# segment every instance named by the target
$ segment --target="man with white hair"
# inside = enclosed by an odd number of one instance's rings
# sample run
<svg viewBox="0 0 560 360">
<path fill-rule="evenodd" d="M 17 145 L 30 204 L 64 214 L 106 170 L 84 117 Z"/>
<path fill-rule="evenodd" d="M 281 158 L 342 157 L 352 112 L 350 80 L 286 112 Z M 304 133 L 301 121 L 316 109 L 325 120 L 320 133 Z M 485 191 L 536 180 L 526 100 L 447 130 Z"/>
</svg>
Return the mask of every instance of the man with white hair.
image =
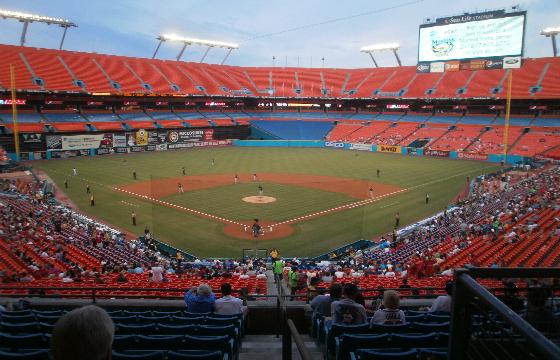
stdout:
<svg viewBox="0 0 560 360">
<path fill-rule="evenodd" d="M 212 290 L 208 284 L 202 283 L 198 287 L 194 287 L 185 294 L 184 299 L 187 307 L 187 311 L 195 313 L 208 313 L 213 312 L 214 308 L 214 304 L 216 299 L 214 294 L 213 294 Z"/>
<path fill-rule="evenodd" d="M 112 352 L 112 345 L 114 333 L 114 325 L 110 317 L 105 310 L 93 305 L 89 305 L 73 310 L 66 314 L 57 321 L 53 330 L 51 341 L 51 347 L 50 352 L 53 360 L 110 360 Z"/>
</svg>

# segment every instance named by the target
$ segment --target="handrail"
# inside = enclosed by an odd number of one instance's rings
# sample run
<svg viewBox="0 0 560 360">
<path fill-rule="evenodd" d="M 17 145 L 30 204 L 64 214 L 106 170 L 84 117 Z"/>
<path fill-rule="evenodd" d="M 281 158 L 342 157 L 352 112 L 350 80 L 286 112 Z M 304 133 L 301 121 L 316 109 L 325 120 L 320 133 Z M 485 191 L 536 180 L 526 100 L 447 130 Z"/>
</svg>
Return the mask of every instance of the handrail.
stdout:
<svg viewBox="0 0 560 360">
<path fill-rule="evenodd" d="M 311 360 L 312 358 L 310 353 L 300 335 L 295 325 L 291 319 L 287 319 L 287 328 L 284 334 L 285 339 L 283 345 L 283 360 L 292 360 L 292 350 L 291 343 L 292 337 L 295 342 L 296 347 L 302 360 Z"/>
<path fill-rule="evenodd" d="M 471 275 L 471 271 L 475 276 L 485 278 L 508 275 L 515 277 L 554 276 L 558 276 L 560 269 L 489 269 L 458 269 L 455 273 L 455 287 L 452 299 L 452 313 L 451 332 L 449 356 L 453 359 L 466 359 L 466 340 L 468 336 L 465 324 L 467 315 L 465 310 L 469 298 L 476 297 L 489 306 L 527 340 L 530 347 L 543 358 L 550 359 L 560 359 L 560 348 L 552 342 L 482 286 Z M 512 270 L 512 273 L 506 271 Z"/>
</svg>

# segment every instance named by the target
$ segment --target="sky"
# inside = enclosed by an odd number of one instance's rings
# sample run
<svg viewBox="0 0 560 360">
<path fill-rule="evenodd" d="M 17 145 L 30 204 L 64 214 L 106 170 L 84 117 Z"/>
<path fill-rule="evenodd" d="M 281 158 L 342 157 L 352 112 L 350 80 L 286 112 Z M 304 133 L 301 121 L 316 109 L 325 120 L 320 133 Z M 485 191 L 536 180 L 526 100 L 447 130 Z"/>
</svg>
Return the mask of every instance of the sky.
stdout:
<svg viewBox="0 0 560 360">
<path fill-rule="evenodd" d="M 362 46 L 377 43 L 398 42 L 401 46 L 399 53 L 404 65 L 416 65 L 417 58 L 418 27 L 425 19 L 493 9 L 510 8 L 517 5 L 528 12 L 525 39 L 525 57 L 540 57 L 553 55 L 550 39 L 538 34 L 542 28 L 560 25 L 560 0 L 472 0 L 461 2 L 446 0 L 297 0 L 236 0 L 158 0 L 98 0 L 86 2 L 81 0 L 0 0 L 0 8 L 68 19 L 78 24 L 78 28 L 70 28 L 63 49 L 138 57 L 151 57 L 157 45 L 156 35 L 174 33 L 184 36 L 240 43 L 240 48 L 232 52 L 226 64 L 248 66 L 284 66 L 321 67 L 324 59 L 324 67 L 341 68 L 372 67 L 370 57 L 358 51 Z M 49 48 L 57 48 L 63 31 L 60 27 L 33 22 L 29 27 L 26 46 Z M 22 24 L 14 20 L 0 21 L 0 43 L 18 45 Z M 181 44 L 166 42 L 159 51 L 158 58 L 174 59 L 181 48 Z M 186 49 L 182 60 L 199 62 L 206 48 L 190 46 Z M 212 49 L 205 60 L 210 63 L 220 63 L 227 52 L 223 49 Z M 376 56 L 380 66 L 393 66 L 397 63 L 391 53 L 382 53 Z"/>
</svg>

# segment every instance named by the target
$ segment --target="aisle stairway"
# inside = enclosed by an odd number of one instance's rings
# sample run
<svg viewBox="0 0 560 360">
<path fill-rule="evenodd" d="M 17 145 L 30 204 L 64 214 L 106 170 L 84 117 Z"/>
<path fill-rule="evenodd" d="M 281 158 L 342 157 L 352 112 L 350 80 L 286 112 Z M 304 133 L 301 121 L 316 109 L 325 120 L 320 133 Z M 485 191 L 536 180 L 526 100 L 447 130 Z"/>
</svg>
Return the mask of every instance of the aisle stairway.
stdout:
<svg viewBox="0 0 560 360">
<path fill-rule="evenodd" d="M 282 339 L 281 335 L 278 339 L 275 335 L 246 335 L 243 340 L 242 347 L 239 354 L 239 360 L 278 360 L 282 359 Z M 301 336 L 307 348 L 311 354 L 312 359 L 319 360 L 323 360 L 323 355 L 321 351 L 317 346 L 315 342 L 309 335 L 306 334 Z M 292 360 L 298 360 L 301 358 L 294 342 L 292 340 Z"/>
</svg>

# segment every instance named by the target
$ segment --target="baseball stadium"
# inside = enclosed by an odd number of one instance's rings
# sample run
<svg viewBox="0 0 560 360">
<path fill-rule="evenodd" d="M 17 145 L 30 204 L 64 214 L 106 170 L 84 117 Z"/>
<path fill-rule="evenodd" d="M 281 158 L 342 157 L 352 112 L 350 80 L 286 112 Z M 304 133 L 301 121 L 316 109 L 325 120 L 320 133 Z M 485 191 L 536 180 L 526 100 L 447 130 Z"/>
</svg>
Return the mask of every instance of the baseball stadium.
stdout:
<svg viewBox="0 0 560 360">
<path fill-rule="evenodd" d="M 62 0 L 49 3 L 4 1 L 0 6 L 0 329 L 0 359 L 172 360 L 177 359 L 303 359 L 347 360 L 386 359 L 560 359 L 560 60 L 556 51 L 560 5 L 547 1 L 473 1 L 468 12 L 439 0 L 336 3 L 332 1 L 283 4 L 171 1 L 154 6 L 148 1 L 80 4 Z"/>
</svg>

